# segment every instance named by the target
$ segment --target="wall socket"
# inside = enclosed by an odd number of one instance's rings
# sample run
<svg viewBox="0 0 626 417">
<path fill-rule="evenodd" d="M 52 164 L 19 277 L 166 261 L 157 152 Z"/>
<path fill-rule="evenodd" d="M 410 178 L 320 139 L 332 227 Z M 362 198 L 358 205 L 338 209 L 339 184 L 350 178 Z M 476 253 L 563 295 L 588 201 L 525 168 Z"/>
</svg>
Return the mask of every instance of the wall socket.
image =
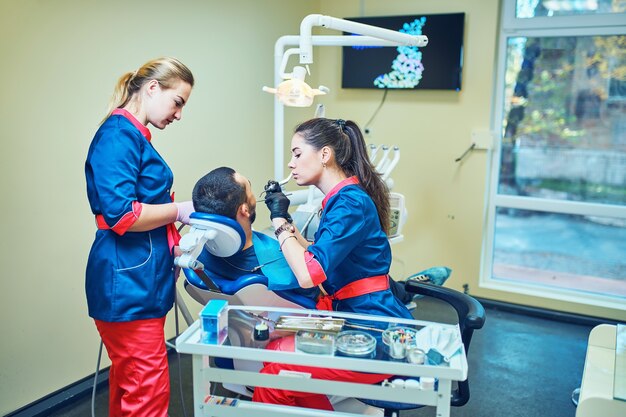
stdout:
<svg viewBox="0 0 626 417">
<path fill-rule="evenodd" d="M 471 131 L 471 139 L 470 143 L 475 145 L 474 149 L 483 149 L 487 150 L 492 148 L 495 134 L 491 131 L 486 129 L 476 129 Z"/>
</svg>

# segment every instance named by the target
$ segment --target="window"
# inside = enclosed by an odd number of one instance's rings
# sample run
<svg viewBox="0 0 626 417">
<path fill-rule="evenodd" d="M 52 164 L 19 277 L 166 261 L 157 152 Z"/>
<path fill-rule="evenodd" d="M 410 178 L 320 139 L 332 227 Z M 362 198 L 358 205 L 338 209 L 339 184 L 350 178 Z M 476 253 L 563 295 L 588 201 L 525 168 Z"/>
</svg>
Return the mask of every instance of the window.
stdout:
<svg viewBox="0 0 626 417">
<path fill-rule="evenodd" d="M 626 9 L 626 1 L 622 0 L 516 0 L 515 18 L 532 18 L 545 16 L 548 17 L 607 14 L 623 13 Z"/>
<path fill-rule="evenodd" d="M 504 0 L 499 56 L 499 75 L 494 120 L 501 139 L 494 158 L 489 204 L 488 232 L 486 236 L 481 285 L 501 289 L 626 309 L 626 0 Z"/>
</svg>

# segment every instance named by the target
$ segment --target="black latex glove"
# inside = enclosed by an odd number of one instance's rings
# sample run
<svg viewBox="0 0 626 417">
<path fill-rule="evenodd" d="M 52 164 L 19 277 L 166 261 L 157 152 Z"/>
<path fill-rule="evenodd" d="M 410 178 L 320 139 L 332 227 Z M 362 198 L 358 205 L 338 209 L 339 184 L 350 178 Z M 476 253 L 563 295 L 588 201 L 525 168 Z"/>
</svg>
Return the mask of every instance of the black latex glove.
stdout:
<svg viewBox="0 0 626 417">
<path fill-rule="evenodd" d="M 291 217 L 288 212 L 290 201 L 286 195 L 283 192 L 279 191 L 278 192 L 274 192 L 266 194 L 265 202 L 270 212 L 270 219 L 279 218 L 284 218 L 289 221 L 291 221 Z"/>
<path fill-rule="evenodd" d="M 282 191 L 280 184 L 278 182 L 273 180 L 269 180 L 267 184 L 265 185 L 264 190 L 266 194 L 268 194 Z"/>
</svg>

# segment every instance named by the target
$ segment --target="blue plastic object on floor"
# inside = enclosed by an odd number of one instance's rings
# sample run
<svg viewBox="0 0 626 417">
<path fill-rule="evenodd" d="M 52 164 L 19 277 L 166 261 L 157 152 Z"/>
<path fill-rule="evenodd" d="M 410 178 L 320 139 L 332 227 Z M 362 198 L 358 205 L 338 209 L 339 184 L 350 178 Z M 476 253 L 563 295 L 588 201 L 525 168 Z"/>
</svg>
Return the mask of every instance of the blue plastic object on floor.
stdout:
<svg viewBox="0 0 626 417">
<path fill-rule="evenodd" d="M 437 285 L 443 285 L 449 277 L 452 271 L 449 267 L 432 267 L 412 275 L 407 278 L 406 281 L 412 280 L 416 280 L 422 282 L 431 283 Z"/>
</svg>

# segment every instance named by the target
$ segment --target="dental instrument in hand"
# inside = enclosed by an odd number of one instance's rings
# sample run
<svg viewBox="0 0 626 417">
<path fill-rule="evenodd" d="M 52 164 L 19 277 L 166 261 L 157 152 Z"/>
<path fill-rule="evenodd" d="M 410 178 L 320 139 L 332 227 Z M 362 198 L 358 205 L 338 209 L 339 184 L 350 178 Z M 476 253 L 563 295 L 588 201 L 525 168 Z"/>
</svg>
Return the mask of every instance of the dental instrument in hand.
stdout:
<svg viewBox="0 0 626 417">
<path fill-rule="evenodd" d="M 289 176 L 279 182 L 274 180 L 269 180 L 267 184 L 265 185 L 264 190 L 261 194 L 260 197 L 265 193 L 266 195 L 272 193 L 277 192 L 281 192 L 282 190 L 282 186 L 286 184 L 292 177 L 292 175 L 290 172 Z"/>
</svg>

